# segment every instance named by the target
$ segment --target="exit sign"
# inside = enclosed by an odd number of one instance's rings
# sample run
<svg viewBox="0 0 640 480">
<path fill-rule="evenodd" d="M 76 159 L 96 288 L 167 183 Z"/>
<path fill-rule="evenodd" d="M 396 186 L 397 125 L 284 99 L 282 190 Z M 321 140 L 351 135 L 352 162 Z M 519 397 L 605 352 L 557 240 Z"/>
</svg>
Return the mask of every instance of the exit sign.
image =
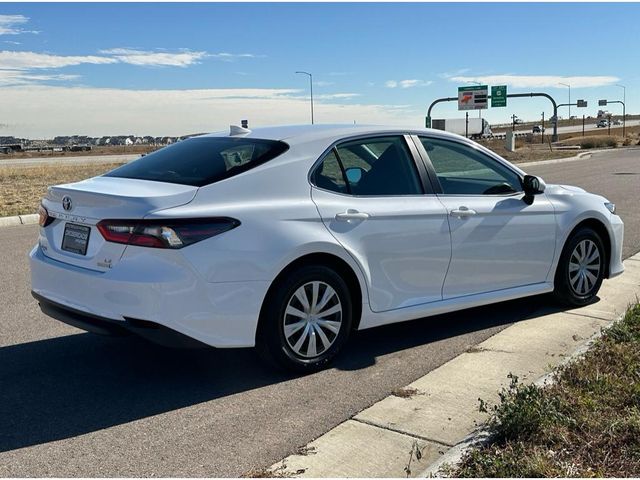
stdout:
<svg viewBox="0 0 640 480">
<path fill-rule="evenodd" d="M 500 86 L 491 86 L 491 107 L 507 107 L 507 85 L 502 85 Z"/>
</svg>

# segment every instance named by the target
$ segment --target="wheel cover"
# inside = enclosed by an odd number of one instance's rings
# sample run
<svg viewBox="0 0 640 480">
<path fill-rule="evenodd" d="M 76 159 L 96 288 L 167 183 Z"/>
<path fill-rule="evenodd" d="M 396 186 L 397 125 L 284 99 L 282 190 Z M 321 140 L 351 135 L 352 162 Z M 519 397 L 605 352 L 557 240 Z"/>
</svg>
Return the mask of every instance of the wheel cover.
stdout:
<svg viewBox="0 0 640 480">
<path fill-rule="evenodd" d="M 337 292 L 327 283 L 320 281 L 311 281 L 298 288 L 288 301 L 283 318 L 284 337 L 289 347 L 295 354 L 308 359 L 315 358 L 326 352 L 335 342 L 341 330 L 343 309 Z"/>
<path fill-rule="evenodd" d="M 598 280 L 601 268 L 601 255 L 598 247 L 592 240 L 586 239 L 578 243 L 571 254 L 568 269 L 570 286 L 575 293 L 581 296 L 589 294 L 594 288 Z"/>
</svg>

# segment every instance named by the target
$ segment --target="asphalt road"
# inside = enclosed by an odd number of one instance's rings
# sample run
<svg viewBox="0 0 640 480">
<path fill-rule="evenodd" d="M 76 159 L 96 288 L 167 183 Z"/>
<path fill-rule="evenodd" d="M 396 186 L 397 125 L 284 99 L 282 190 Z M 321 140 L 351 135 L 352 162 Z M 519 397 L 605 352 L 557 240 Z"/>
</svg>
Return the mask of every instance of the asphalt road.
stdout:
<svg viewBox="0 0 640 480">
<path fill-rule="evenodd" d="M 573 120 L 573 125 L 559 126 L 558 129 L 558 134 L 562 134 L 576 132 L 582 132 L 582 118 Z M 587 121 L 591 123 L 585 123 L 585 131 L 599 130 L 603 136 L 608 134 L 608 128 L 598 128 L 596 121 L 592 120 Z M 530 124 L 526 126 L 520 125 L 516 125 L 516 133 L 531 133 L 532 129 Z M 640 120 L 627 120 L 626 127 L 628 128 L 640 125 Z M 545 124 L 545 135 L 551 135 L 553 131 L 552 125 L 547 121 Z M 615 134 L 622 135 L 622 124 L 618 125 L 612 125 L 611 128 L 615 130 Z M 504 134 L 505 130 L 510 130 L 511 126 L 503 127 L 505 126 L 496 128 L 494 133 Z"/>
<path fill-rule="evenodd" d="M 333 369 L 299 378 L 272 372 L 261 365 L 251 350 L 213 350 L 182 351 L 153 346 L 135 338 L 112 339 L 84 333 L 43 316 L 30 295 L 26 254 L 35 240 L 36 226 L 0 227 L 0 264 L 2 268 L 0 319 L 0 476 L 239 476 L 252 468 L 270 465 L 391 392 L 407 384 L 516 321 L 555 309 L 546 297 L 536 297 L 359 332 Z M 640 150 L 595 154 L 592 159 L 526 168 L 549 181 L 575 184 L 605 195 L 616 203 L 626 224 L 625 257 L 640 250 L 640 214 L 636 210 L 640 184 Z"/>
</svg>

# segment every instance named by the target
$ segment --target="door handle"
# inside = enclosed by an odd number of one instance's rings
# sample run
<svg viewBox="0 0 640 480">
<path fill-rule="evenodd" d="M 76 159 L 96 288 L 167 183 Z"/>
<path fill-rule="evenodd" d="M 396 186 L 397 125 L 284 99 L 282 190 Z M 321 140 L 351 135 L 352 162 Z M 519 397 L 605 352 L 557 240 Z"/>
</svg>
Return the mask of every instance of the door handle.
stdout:
<svg viewBox="0 0 640 480">
<path fill-rule="evenodd" d="M 353 209 L 348 209 L 344 212 L 335 214 L 335 219 L 339 221 L 360 220 L 365 220 L 369 218 L 369 214 Z"/>
<path fill-rule="evenodd" d="M 450 215 L 455 217 L 462 218 L 472 216 L 477 214 L 477 212 L 476 211 L 465 206 L 461 206 L 458 208 L 450 211 Z"/>
</svg>

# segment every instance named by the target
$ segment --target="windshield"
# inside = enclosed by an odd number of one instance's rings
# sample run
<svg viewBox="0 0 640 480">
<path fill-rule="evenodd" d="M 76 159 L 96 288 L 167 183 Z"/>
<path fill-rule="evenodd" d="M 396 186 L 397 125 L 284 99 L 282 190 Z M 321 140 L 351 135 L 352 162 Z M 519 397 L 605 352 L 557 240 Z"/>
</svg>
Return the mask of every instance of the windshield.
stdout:
<svg viewBox="0 0 640 480">
<path fill-rule="evenodd" d="M 285 142 L 248 138 L 214 137 L 196 137 L 181 141 L 152 153 L 107 173 L 103 176 L 145 180 L 190 185 L 199 187 L 211 184 L 246 171 L 270 160 L 285 152 L 289 147 Z"/>
</svg>

